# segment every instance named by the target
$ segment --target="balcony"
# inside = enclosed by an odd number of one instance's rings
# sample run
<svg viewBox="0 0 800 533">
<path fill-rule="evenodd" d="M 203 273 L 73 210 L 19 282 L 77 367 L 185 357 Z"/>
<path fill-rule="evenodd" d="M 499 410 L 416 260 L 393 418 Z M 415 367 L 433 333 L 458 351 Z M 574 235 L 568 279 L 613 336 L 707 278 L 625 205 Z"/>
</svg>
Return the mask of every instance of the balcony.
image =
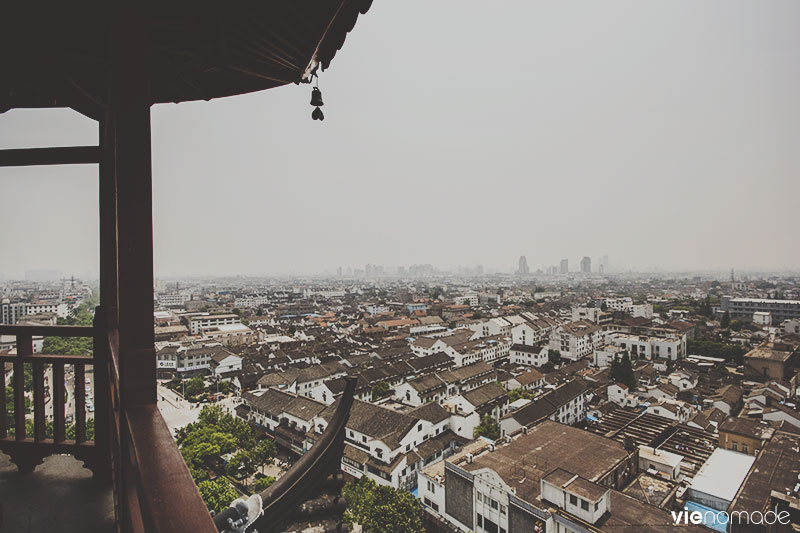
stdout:
<svg viewBox="0 0 800 533">
<path fill-rule="evenodd" d="M 0 449 L 19 469 L 18 477 L 13 477 L 15 485 L 28 489 L 13 492 L 23 503 L 5 512 L 15 520 L 38 519 L 48 514 L 12 512 L 21 509 L 34 509 L 33 503 L 46 494 L 71 494 L 74 488 L 86 485 L 86 478 L 93 474 L 90 520 L 101 524 L 107 522 L 111 511 L 112 522 L 125 531 L 176 531 L 188 526 L 194 531 L 217 531 L 167 427 L 154 402 L 122 407 L 123 401 L 117 328 L 102 325 L 103 309 L 97 308 L 94 326 L 0 326 L 0 334 L 16 336 L 17 351 L 16 355 L 0 355 L 0 371 L 4 416 L 0 417 Z M 33 354 L 32 341 L 33 336 L 92 337 L 93 352 L 92 356 L 74 356 Z M 87 367 L 91 367 L 95 385 L 94 440 L 87 439 L 87 415 L 84 383 Z M 55 515 L 66 511 L 72 517 L 78 531 L 86 531 L 84 517 L 72 508 L 61 505 L 46 508 Z M 49 365 L 52 378 L 52 414 L 46 416 L 45 369 Z M 67 373 L 73 374 L 73 409 L 67 414 L 65 380 Z M 71 455 L 82 461 L 91 471 L 91 475 L 76 461 L 60 457 L 44 458 L 61 454 Z M 5 405 L 7 382 L 13 389 L 13 405 Z M 74 435 L 68 435 L 66 419 L 68 414 L 72 415 Z M 31 383 L 26 392 L 25 379 L 26 369 L 31 371 Z M 13 410 L 13 425 L 7 427 L 8 416 Z M 10 477 L 8 463 L 4 463 L 3 473 Z M 112 493 L 113 506 L 109 509 L 107 503 Z M 68 527 L 70 520 L 58 522 Z M 26 413 L 26 404 L 30 405 L 30 414 Z M 9 366 L 14 370 L 6 377 Z M 172 502 L 168 507 L 159 502 Z"/>
<path fill-rule="evenodd" d="M 9 23 L 1 34 L 0 113 L 17 108 L 70 108 L 97 122 L 99 145 L 0 150 L 0 167 L 89 164 L 99 165 L 100 303 L 91 327 L 0 325 L 0 334 L 16 336 L 17 353 L 0 355 L 3 408 L 0 417 L 0 472 L 6 481 L 0 509 L 0 517 L 16 531 L 41 530 L 37 523 L 64 531 L 103 531 L 112 516 L 111 530 L 126 532 L 212 532 L 230 529 L 230 520 L 244 526 L 237 511 L 229 508 L 212 521 L 156 404 L 156 366 L 153 325 L 153 245 L 150 107 L 158 103 L 206 100 L 310 81 L 319 67 L 327 67 L 371 0 L 230 3 L 223 8 L 211 1 L 151 3 L 147 2 L 11 2 L 0 7 L 0 17 Z M 351 382 L 327 431 L 290 471 L 259 497 L 259 532 L 278 528 L 305 499 L 309 498 L 341 460 L 345 425 L 356 382 Z M 92 337 L 92 356 L 33 354 L 33 336 Z M 95 380 L 94 433 L 88 437 L 84 382 L 88 367 Z M 71 402 L 64 378 L 69 375 L 75 385 Z M 52 378 L 52 399 L 48 402 L 45 375 Z M 70 494 L 91 494 L 86 500 L 72 501 Z M 6 387 L 14 387 L 10 402 L 6 402 Z"/>
</svg>

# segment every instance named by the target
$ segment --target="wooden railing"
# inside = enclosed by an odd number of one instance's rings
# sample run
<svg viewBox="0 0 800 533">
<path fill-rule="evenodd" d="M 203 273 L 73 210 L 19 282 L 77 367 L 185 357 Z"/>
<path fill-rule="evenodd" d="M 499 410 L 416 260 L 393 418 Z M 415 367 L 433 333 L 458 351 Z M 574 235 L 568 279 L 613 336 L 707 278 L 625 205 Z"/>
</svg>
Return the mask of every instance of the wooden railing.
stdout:
<svg viewBox="0 0 800 533">
<path fill-rule="evenodd" d="M 108 427 L 111 456 L 111 471 L 114 488 L 115 506 L 120 532 L 160 532 L 189 531 L 201 533 L 216 533 L 216 528 L 172 436 L 155 403 L 124 405 L 122 362 L 119 344 L 119 334 L 116 324 L 103 324 L 104 313 L 97 312 L 95 324 L 96 329 L 103 332 L 102 343 L 96 342 L 98 353 L 105 362 L 104 368 L 107 378 Z M 138 357 L 146 354 L 130 353 L 126 357 Z M 117 316 L 112 311 L 109 316 Z"/>
<path fill-rule="evenodd" d="M 209 533 L 217 531 L 168 428 L 155 403 L 124 406 L 123 385 L 117 327 L 103 323 L 104 315 L 98 307 L 93 326 L 18 326 L 0 325 L 0 334 L 16 336 L 17 355 L 0 354 L 0 400 L 3 404 L 0 420 L 0 451 L 7 453 L 22 472 L 29 472 L 49 454 L 69 454 L 83 460 L 99 479 L 112 485 L 118 532 L 163 532 L 186 531 Z M 32 353 L 34 337 L 93 337 L 93 355 L 53 355 Z M 94 440 L 88 439 L 85 386 L 87 367 L 91 368 L 95 392 Z M 74 376 L 73 409 L 68 414 L 65 410 L 65 377 L 71 372 Z M 12 405 L 6 405 L 7 362 L 14 366 L 10 384 L 14 390 Z M 50 401 L 46 396 L 45 375 L 49 365 L 52 377 Z M 31 378 L 30 390 L 25 390 L 26 368 L 29 364 Z M 26 411 L 26 399 L 32 395 L 32 412 Z M 46 406 L 52 400 L 53 414 L 48 417 Z M 12 406 L 14 411 L 12 423 L 6 423 Z M 74 438 L 67 438 L 67 430 L 74 427 Z M 67 423 L 66 414 L 72 415 L 73 422 Z"/>
<path fill-rule="evenodd" d="M 21 471 L 30 471 L 48 455 L 59 453 L 71 454 L 84 461 L 86 465 L 97 473 L 103 473 L 102 461 L 94 440 L 87 437 L 87 422 L 85 381 L 88 366 L 94 376 L 95 390 L 107 387 L 105 383 L 97 378 L 95 357 L 91 355 L 58 355 L 34 353 L 34 337 L 94 337 L 93 327 L 69 326 L 26 326 L 0 325 L 0 334 L 16 336 L 17 355 L 0 354 L 0 401 L 4 402 L 0 421 L 0 450 L 8 454 Z M 65 380 L 70 371 L 73 377 L 71 424 L 67 423 Z M 13 387 L 12 405 L 6 405 L 6 388 L 8 379 L 6 369 L 8 362 L 13 366 L 10 386 Z M 30 371 L 30 390 L 26 390 L 26 370 Z M 46 415 L 47 403 L 52 403 L 52 414 Z M 13 406 L 14 419 L 9 423 L 9 413 Z M 33 417 L 29 416 L 27 406 L 30 402 Z M 75 431 L 68 439 L 67 427 Z M 51 381 L 45 377 L 46 369 L 50 371 Z M 50 386 L 48 399 L 46 380 Z"/>
</svg>

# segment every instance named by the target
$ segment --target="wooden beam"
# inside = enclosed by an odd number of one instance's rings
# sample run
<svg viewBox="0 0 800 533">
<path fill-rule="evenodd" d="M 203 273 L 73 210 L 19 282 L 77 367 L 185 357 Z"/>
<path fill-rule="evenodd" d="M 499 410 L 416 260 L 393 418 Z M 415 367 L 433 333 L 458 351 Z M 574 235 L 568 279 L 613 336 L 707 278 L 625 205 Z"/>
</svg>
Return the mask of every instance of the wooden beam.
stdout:
<svg viewBox="0 0 800 533">
<path fill-rule="evenodd" d="M 86 164 L 97 164 L 100 160 L 100 148 L 96 146 L 75 146 L 73 147 L 31 148 L 23 149 L 12 149 L 0 150 L 0 167 L 9 167 L 51 165 Z"/>
<path fill-rule="evenodd" d="M 94 331 L 91 326 L 72 326 L 62 325 L 46 326 L 12 325 L 0 325 L 0 334 L 17 336 L 21 335 L 34 336 L 78 337 L 94 337 Z"/>
</svg>

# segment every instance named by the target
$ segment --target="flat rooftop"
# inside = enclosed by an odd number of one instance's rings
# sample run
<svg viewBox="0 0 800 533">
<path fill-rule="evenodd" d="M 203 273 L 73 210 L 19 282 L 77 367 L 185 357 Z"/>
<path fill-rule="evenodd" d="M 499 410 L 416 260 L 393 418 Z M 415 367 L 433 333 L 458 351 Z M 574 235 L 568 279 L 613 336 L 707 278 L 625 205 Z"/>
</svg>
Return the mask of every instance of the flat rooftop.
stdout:
<svg viewBox="0 0 800 533">
<path fill-rule="evenodd" d="M 706 462 L 700 469 L 690 485 L 690 489 L 696 491 L 728 501 L 733 501 L 740 487 L 747 476 L 756 458 L 754 456 L 718 448 L 711 455 Z"/>
<path fill-rule="evenodd" d="M 800 465 L 800 435 L 778 431 L 764 447 L 756 460 L 751 473 L 744 481 L 729 510 L 746 511 L 761 511 L 773 490 L 783 493 L 792 492 L 799 481 L 798 476 L 798 465 Z"/>
<path fill-rule="evenodd" d="M 494 452 L 488 451 L 475 457 L 472 463 L 457 464 L 468 472 L 486 468 L 493 470 L 509 485 L 517 489 L 517 495 L 522 499 L 531 503 L 540 496 L 540 479 L 558 468 L 563 468 L 589 481 L 596 482 L 629 456 L 621 443 L 586 431 L 552 421 L 547 420 L 530 429 L 507 445 L 497 447 Z"/>
</svg>

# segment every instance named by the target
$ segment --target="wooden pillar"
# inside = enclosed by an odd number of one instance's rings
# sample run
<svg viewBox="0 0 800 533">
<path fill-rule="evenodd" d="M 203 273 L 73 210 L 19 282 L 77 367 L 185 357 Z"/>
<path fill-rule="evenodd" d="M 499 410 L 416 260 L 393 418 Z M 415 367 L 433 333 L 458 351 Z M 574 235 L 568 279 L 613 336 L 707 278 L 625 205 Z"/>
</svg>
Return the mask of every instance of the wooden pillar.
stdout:
<svg viewBox="0 0 800 533">
<path fill-rule="evenodd" d="M 156 369 L 153 321 L 153 256 L 152 195 L 149 75 L 147 61 L 149 56 L 146 24 L 143 3 L 126 2 L 117 4 L 116 17 L 113 30 L 111 86 L 109 95 L 110 113 L 114 136 L 114 164 L 117 192 L 117 267 L 118 319 L 120 354 L 120 390 L 123 409 L 132 406 L 156 402 Z"/>
<path fill-rule="evenodd" d="M 147 66 L 148 50 L 145 15 L 146 2 L 116 2 L 112 8 L 114 12 L 111 28 L 111 64 L 108 101 L 108 138 L 110 145 L 105 149 L 111 153 L 109 187 L 115 187 L 114 191 L 106 191 L 109 196 L 115 193 L 116 200 L 113 204 L 116 226 L 113 238 L 110 230 L 103 243 L 116 249 L 116 266 L 112 265 L 114 258 L 109 255 L 106 273 L 110 276 L 106 281 L 110 296 L 106 301 L 117 303 L 106 311 L 109 319 L 106 327 L 118 327 L 119 400 L 118 409 L 119 451 L 114 468 L 116 490 L 118 530 L 122 532 L 142 530 L 137 490 L 138 468 L 134 458 L 127 420 L 127 410 L 138 405 L 156 402 L 156 369 L 153 322 L 153 277 L 152 190 L 149 79 Z"/>
</svg>

